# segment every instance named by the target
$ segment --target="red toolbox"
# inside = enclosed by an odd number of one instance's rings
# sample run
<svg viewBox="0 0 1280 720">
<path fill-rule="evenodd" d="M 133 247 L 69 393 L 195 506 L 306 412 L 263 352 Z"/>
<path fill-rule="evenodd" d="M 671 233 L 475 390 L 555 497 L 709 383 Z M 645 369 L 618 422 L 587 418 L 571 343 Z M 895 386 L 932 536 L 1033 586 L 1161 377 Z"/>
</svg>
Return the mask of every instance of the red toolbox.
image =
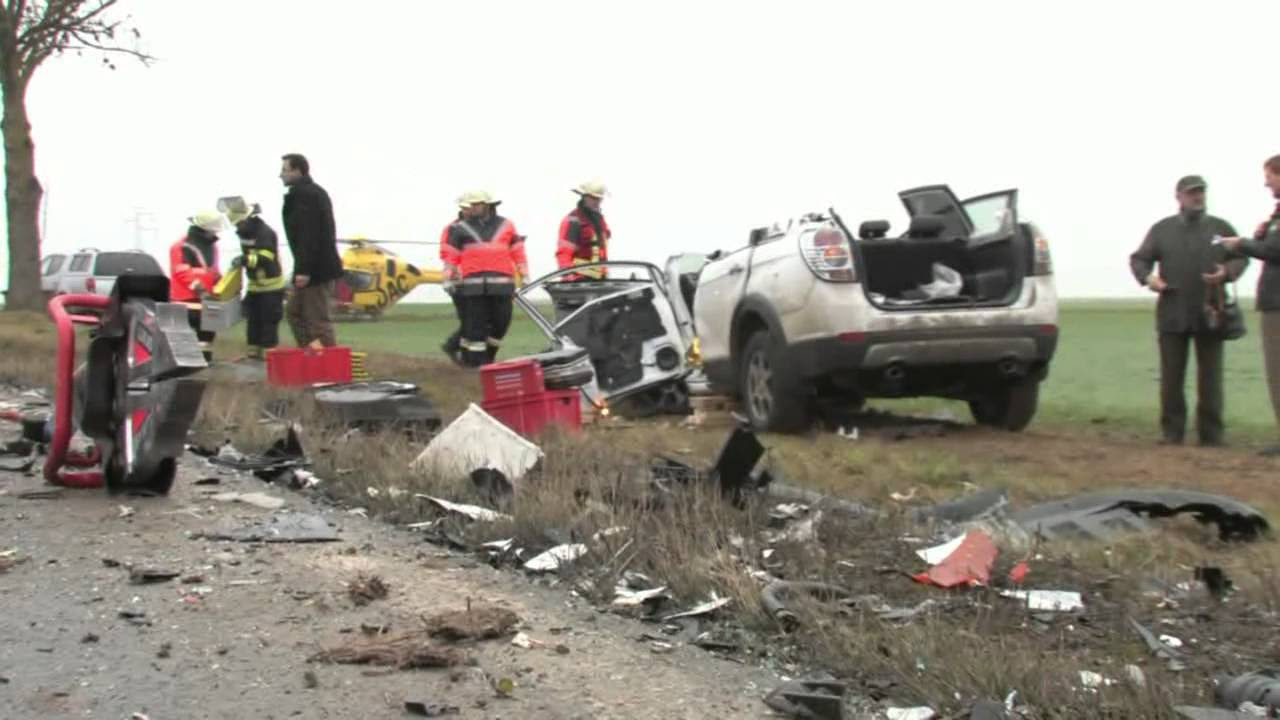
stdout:
<svg viewBox="0 0 1280 720">
<path fill-rule="evenodd" d="M 582 423 L 580 390 L 575 389 L 546 391 L 537 394 L 498 400 L 485 400 L 481 407 L 489 414 L 525 437 L 537 435 L 549 424 L 560 424 L 571 430 L 580 430 Z"/>
<path fill-rule="evenodd" d="M 317 350 L 308 348 L 278 348 L 269 350 L 266 354 L 267 379 L 269 384 L 279 386 L 302 386 L 320 383 L 348 383 L 352 381 L 352 354 L 349 347 L 335 346 Z"/>
<path fill-rule="evenodd" d="M 543 372 L 539 363 L 535 360 L 517 360 L 481 366 L 480 372 L 483 389 L 484 403 L 513 400 L 529 396 L 541 395 L 545 392 Z"/>
</svg>

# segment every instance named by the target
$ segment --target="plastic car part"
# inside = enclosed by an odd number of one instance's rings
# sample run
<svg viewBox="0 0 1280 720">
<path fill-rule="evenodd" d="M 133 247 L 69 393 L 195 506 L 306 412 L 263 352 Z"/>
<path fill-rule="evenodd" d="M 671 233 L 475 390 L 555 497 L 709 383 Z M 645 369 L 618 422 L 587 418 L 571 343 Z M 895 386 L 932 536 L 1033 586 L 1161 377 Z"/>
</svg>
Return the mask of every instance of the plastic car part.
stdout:
<svg viewBox="0 0 1280 720">
<path fill-rule="evenodd" d="M 1190 512 L 1201 523 L 1215 523 L 1223 540 L 1252 540 L 1270 532 L 1269 520 L 1253 507 L 1229 497 L 1185 490 L 1151 490 L 1125 489 L 1095 492 L 1067 499 L 1040 504 L 1012 514 L 1012 519 L 1029 530 L 1049 539 L 1083 539 L 1102 540 L 1125 532 L 1146 531 L 1151 527 L 1144 518 L 1161 518 Z"/>
</svg>

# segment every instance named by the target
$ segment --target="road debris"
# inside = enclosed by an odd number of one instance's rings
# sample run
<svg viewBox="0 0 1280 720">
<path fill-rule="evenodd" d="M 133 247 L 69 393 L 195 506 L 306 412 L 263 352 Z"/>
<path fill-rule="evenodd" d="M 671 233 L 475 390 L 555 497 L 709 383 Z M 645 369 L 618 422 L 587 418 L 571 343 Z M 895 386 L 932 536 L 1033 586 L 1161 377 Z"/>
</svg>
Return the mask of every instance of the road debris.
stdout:
<svg viewBox="0 0 1280 720">
<path fill-rule="evenodd" d="M 524 564 L 524 569 L 536 572 L 552 572 L 563 566 L 571 564 L 588 553 L 589 549 L 585 544 L 576 543 L 556 546 L 532 558 Z"/>
<path fill-rule="evenodd" d="M 130 570 L 130 583 L 138 585 L 159 583 L 168 581 L 178 577 L 182 573 L 150 567 L 132 567 Z"/>
<path fill-rule="evenodd" d="M 308 662 L 347 664 L 367 664 L 393 667 L 399 670 L 422 668 L 444 668 L 467 664 L 469 660 L 465 654 L 455 648 L 435 646 L 427 638 L 424 632 L 416 632 L 385 640 L 372 640 L 360 639 L 341 647 L 321 651 L 309 657 Z"/>
<path fill-rule="evenodd" d="M 396 430 L 435 432 L 442 424 L 441 415 L 427 396 L 422 394 L 416 384 L 388 381 L 371 381 L 325 387 L 314 393 L 317 408 L 343 425 L 365 431 Z"/>
<path fill-rule="evenodd" d="M 498 470 L 514 488 L 543 457 L 542 450 L 472 403 L 462 415 L 432 439 L 425 449 L 411 464 L 413 470 L 447 481 L 468 480 L 476 469 L 486 468 Z"/>
<path fill-rule="evenodd" d="M 448 512 L 460 515 L 474 521 L 487 522 L 494 522 L 502 520 L 513 520 L 512 516 L 508 515 L 486 508 L 474 505 L 455 503 L 424 494 L 415 494 L 414 497 L 425 500 Z"/>
<path fill-rule="evenodd" d="M 950 588 L 962 585 L 987 585 L 998 551 L 991 537 L 982 531 L 972 531 L 961 537 L 960 543 L 950 547 L 951 543 L 945 545 L 949 550 L 941 561 L 935 563 L 931 569 L 914 577 L 915 581 L 944 588 Z"/>
<path fill-rule="evenodd" d="M 17 549 L 11 549 L 0 552 L 0 573 L 6 572 L 19 564 L 25 562 L 26 558 L 19 557 Z"/>
<path fill-rule="evenodd" d="M 160 659 L 167 659 L 171 657 L 172 651 L 172 642 L 163 642 L 157 651 L 156 657 Z"/>
<path fill-rule="evenodd" d="M 232 492 L 213 495 L 210 499 L 220 502 L 237 502 L 268 510 L 276 510 L 282 508 L 286 503 L 285 499 L 259 492 L 244 493 Z"/>
<path fill-rule="evenodd" d="M 371 575 L 360 573 L 348 585 L 348 595 L 356 606 L 364 606 L 374 601 L 384 599 L 389 595 L 389 586 L 377 575 Z"/>
<path fill-rule="evenodd" d="M 123 519 L 135 515 L 136 511 L 134 507 L 123 505 L 118 505 L 118 518 Z"/>
<path fill-rule="evenodd" d="M 1252 713 L 1214 708 L 1187 706 L 1174 706 L 1174 711 L 1187 720 L 1255 720 L 1261 716 Z"/>
<path fill-rule="evenodd" d="M 1072 498 L 1045 503 L 1012 513 L 1011 518 L 1028 530 L 1050 540 L 1065 539 L 1084 539 L 1105 540 L 1126 532 L 1145 532 L 1152 528 L 1145 518 L 1160 518 L 1189 513 L 1202 523 L 1215 523 L 1223 540 L 1254 540 L 1270 531 L 1269 520 L 1253 507 L 1226 496 L 1183 490 L 1122 489 L 1090 493 Z"/>
<path fill-rule="evenodd" d="M 850 597 L 848 589 L 824 583 L 809 582 L 776 581 L 765 587 L 761 594 L 761 602 L 770 615 L 788 630 L 794 630 L 799 624 L 799 619 L 786 605 L 786 597 L 795 594 L 801 594 L 824 601 L 838 601 Z"/>
<path fill-rule="evenodd" d="M 1186 664 L 1180 652 L 1175 648 L 1163 642 L 1147 628 L 1133 618 L 1129 618 L 1129 623 L 1137 632 L 1153 655 L 1167 661 L 1168 666 L 1171 671 L 1178 672 L 1186 669 Z"/>
<path fill-rule="evenodd" d="M 136 626 L 150 626 L 154 623 L 146 617 L 145 611 L 125 610 L 121 610 L 117 613 L 119 617 Z"/>
<path fill-rule="evenodd" d="M 88 633 L 81 637 L 80 643 L 85 644 L 97 644 L 100 640 L 100 636 L 94 633 Z"/>
<path fill-rule="evenodd" d="M 404 701 L 404 710 L 412 715 L 424 717 L 439 717 L 449 715 L 456 715 L 460 714 L 460 708 L 456 706 L 437 704 L 431 704 L 415 701 Z"/>
<path fill-rule="evenodd" d="M 46 489 L 30 490 L 21 492 L 16 495 L 17 499 L 28 500 L 43 500 L 58 499 L 62 497 L 63 491 L 57 487 L 52 489 Z"/>
<path fill-rule="evenodd" d="M 1234 589 L 1234 583 L 1227 577 L 1225 572 L 1220 567 L 1196 567 L 1194 571 L 1195 579 L 1202 582 L 1212 597 L 1218 600 L 1224 600 Z"/>
<path fill-rule="evenodd" d="M 1079 681 L 1082 688 L 1095 690 L 1099 688 L 1106 687 L 1114 685 L 1116 681 L 1093 671 L 1079 671 Z"/>
<path fill-rule="evenodd" d="M 193 485 L 200 486 L 204 486 L 221 485 L 221 478 L 214 476 L 215 477 L 210 477 L 199 479 L 193 482 Z"/>
<path fill-rule="evenodd" d="M 275 514 L 264 522 L 237 529 L 206 531 L 196 536 L 211 540 L 225 540 L 241 542 L 261 542 L 276 543 L 299 542 L 327 542 L 339 540 L 336 529 L 326 520 L 318 515 L 290 512 Z"/>
<path fill-rule="evenodd" d="M 796 718 L 819 720 L 844 720 L 844 699 L 847 692 L 846 685 L 827 676 L 820 678 L 787 682 L 770 692 L 764 699 L 766 705 L 777 712 Z"/>
<path fill-rule="evenodd" d="M 1001 596 L 1022 601 L 1030 611 L 1070 612 L 1084 609 L 1083 597 L 1079 592 L 1038 590 L 1025 591 L 1021 590 L 1006 590 L 1001 592 Z"/>
<path fill-rule="evenodd" d="M 723 599 L 712 592 L 711 598 L 706 602 L 694 607 L 689 610 L 665 616 L 662 619 L 663 622 L 684 618 L 695 617 L 711 614 L 720 609 L 732 603 L 732 598 L 724 597 Z"/>
<path fill-rule="evenodd" d="M 1280 670 L 1264 670 L 1231 677 L 1222 676 L 1215 679 L 1215 700 L 1221 707 L 1238 708 L 1244 703 L 1252 703 L 1271 710 L 1280 709 Z"/>
<path fill-rule="evenodd" d="M 615 598 L 611 603 L 613 607 L 623 608 L 636 607 L 650 603 L 655 603 L 668 598 L 667 588 L 663 586 L 649 589 L 635 590 L 628 587 L 621 579 L 615 589 Z"/>
<path fill-rule="evenodd" d="M 920 706 L 909 708 L 889 708 L 886 712 L 886 717 L 890 720 L 933 720 L 937 715 L 933 709 L 928 707 Z"/>
<path fill-rule="evenodd" d="M 529 636 L 526 633 L 520 632 L 511 640 L 511 645 L 527 650 L 539 645 L 541 645 L 541 643 L 535 641 Z"/>
<path fill-rule="evenodd" d="M 994 516 L 1008 506 L 1008 494 L 1003 488 L 982 491 L 915 511 L 912 516 L 915 521 L 935 520 L 956 524 L 974 522 Z"/>
<path fill-rule="evenodd" d="M 520 622 L 520 618 L 513 612 L 504 608 L 485 605 L 469 606 L 464 610 L 446 612 L 424 619 L 425 631 L 431 637 L 453 642 L 468 640 L 484 640 L 504 637 Z"/>
</svg>

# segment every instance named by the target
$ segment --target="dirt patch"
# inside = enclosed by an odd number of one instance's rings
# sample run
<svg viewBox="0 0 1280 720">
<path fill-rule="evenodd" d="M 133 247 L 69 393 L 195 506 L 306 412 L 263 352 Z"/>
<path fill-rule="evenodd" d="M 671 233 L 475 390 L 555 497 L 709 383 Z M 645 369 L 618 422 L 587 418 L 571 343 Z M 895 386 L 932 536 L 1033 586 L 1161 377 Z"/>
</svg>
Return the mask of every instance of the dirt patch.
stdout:
<svg viewBox="0 0 1280 720">
<path fill-rule="evenodd" d="M 472 641 L 495 639 L 506 636 L 520 622 L 520 618 L 513 612 L 507 609 L 489 606 L 475 606 L 464 610 L 447 612 L 424 619 L 426 631 L 429 636 L 449 642 Z"/>
</svg>

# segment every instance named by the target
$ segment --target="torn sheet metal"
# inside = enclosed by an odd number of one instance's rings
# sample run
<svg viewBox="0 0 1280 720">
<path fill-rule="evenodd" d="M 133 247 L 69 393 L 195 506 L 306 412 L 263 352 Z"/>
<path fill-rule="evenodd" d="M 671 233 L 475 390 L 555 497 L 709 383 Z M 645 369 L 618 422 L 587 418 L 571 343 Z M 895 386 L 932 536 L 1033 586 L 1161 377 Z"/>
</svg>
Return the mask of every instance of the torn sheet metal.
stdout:
<svg viewBox="0 0 1280 720">
<path fill-rule="evenodd" d="M 700 616 L 710 614 L 730 604 L 733 600 L 727 597 L 721 598 L 713 594 L 708 602 L 703 603 L 689 610 L 665 616 L 661 619 L 665 622 L 677 619 Z"/>
<path fill-rule="evenodd" d="M 917 556 L 930 565 L 936 565 L 940 563 L 958 549 L 965 539 L 965 535 L 960 535 L 945 543 L 932 547 L 916 551 Z"/>
<path fill-rule="evenodd" d="M 1012 518 L 1030 531 L 1049 539 L 1104 540 L 1126 532 L 1144 532 L 1151 528 L 1145 518 L 1159 518 L 1189 513 L 1202 523 L 1215 523 L 1223 540 L 1252 540 L 1269 532 L 1269 520 L 1255 508 L 1229 497 L 1185 490 L 1153 490 L 1126 489 L 1090 493 L 1072 498 L 1045 503 L 1013 513 Z"/>
<path fill-rule="evenodd" d="M 1072 591 L 1053 591 L 1045 590 L 1015 591 L 1007 590 L 1000 593 L 1004 597 L 1022 601 L 1030 611 L 1046 611 L 1067 612 L 1081 610 L 1085 608 L 1081 593 Z"/>
<path fill-rule="evenodd" d="M 972 522 L 993 516 L 1008 506 L 1008 494 L 1003 488 L 983 491 L 915 511 L 912 518 L 919 521 L 932 519 L 950 523 L 959 523 Z"/>
<path fill-rule="evenodd" d="M 588 552 L 587 546 L 583 544 L 564 544 L 552 548 L 530 559 L 524 566 L 527 570 L 538 572 L 549 572 L 557 570 L 562 566 L 571 564 Z"/>
<path fill-rule="evenodd" d="M 667 598 L 667 590 L 665 586 L 644 590 L 633 590 L 620 584 L 615 589 L 615 597 L 611 604 L 615 607 L 637 607 L 646 603 Z"/>
<path fill-rule="evenodd" d="M 512 516 L 479 506 L 452 502 L 424 494 L 415 494 L 415 498 L 424 499 L 446 511 L 460 515 L 475 521 L 486 522 L 493 522 L 501 520 L 513 520 Z"/>
<path fill-rule="evenodd" d="M 488 414 L 477 405 L 471 404 L 465 412 L 433 439 L 412 464 L 413 469 L 450 481 L 468 480 L 475 469 L 490 468 L 501 472 L 514 487 L 544 457 L 541 449 Z"/>
<path fill-rule="evenodd" d="M 889 708 L 886 712 L 887 720 L 932 720 L 938 716 L 932 708 L 921 706 L 922 707 L 902 708 Z"/>
</svg>

